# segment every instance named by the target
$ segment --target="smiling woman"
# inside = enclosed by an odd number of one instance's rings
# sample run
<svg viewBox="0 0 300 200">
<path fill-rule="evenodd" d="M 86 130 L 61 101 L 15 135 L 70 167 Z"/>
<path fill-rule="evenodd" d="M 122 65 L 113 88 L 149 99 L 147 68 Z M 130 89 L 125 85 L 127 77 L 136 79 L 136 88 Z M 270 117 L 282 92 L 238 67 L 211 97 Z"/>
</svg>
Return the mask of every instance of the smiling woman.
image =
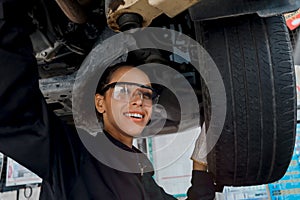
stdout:
<svg viewBox="0 0 300 200">
<path fill-rule="evenodd" d="M 155 96 L 148 76 L 142 71 L 129 65 L 123 65 L 107 72 L 110 76 L 104 76 L 103 86 L 119 81 L 131 83 L 136 90 L 128 90 L 128 98 L 114 98 L 115 87 L 110 87 L 102 94 L 95 94 L 95 105 L 98 112 L 102 114 L 105 131 L 102 138 L 106 136 L 115 148 L 131 153 L 126 157 L 110 156 L 111 148 L 101 153 L 122 166 L 129 164 L 138 168 L 139 172 L 127 172 L 116 169 L 101 162 L 88 151 L 74 130 L 69 128 L 47 109 L 43 98 L 40 94 L 36 74 L 31 72 L 34 70 L 34 60 L 27 58 L 27 54 L 23 55 L 10 52 L 2 49 L 0 53 L 0 78 L 5 80 L 0 89 L 0 102 L 4 105 L 0 107 L 0 151 L 13 158 L 40 176 L 43 180 L 40 199 L 60 199 L 64 200 L 69 199 L 75 200 L 90 199 L 114 199 L 137 200 L 143 199 L 154 200 L 164 200 L 175 199 L 156 184 L 153 178 L 153 168 L 147 157 L 131 144 L 132 138 L 140 133 L 147 124 L 151 116 L 152 110 L 151 99 Z M 207 167 L 194 160 L 194 168 L 192 178 L 192 184 L 187 193 L 189 199 L 214 199 L 214 186 L 211 174 L 205 171 Z M 100 144 L 98 138 L 91 137 L 97 148 Z M 16 88 L 12 93 L 8 88 L 12 87 Z M 14 116 L 20 116 L 22 120 L 17 120 Z M 24 142 L 25 139 L 32 142 Z"/>
<path fill-rule="evenodd" d="M 153 167 L 148 158 L 132 145 L 132 138 L 138 136 L 147 125 L 152 115 L 152 108 L 157 98 L 156 93 L 152 87 L 149 77 L 144 72 L 130 64 L 119 64 L 107 70 L 98 85 L 99 92 L 95 94 L 92 100 L 92 112 L 95 107 L 104 125 L 104 134 L 99 134 L 95 137 L 88 134 L 84 135 L 97 151 L 103 160 L 97 158 L 84 143 L 79 132 L 65 124 L 58 116 L 51 112 L 39 88 L 38 81 L 37 65 L 29 42 L 15 42 L 20 38 L 25 38 L 29 41 L 29 33 L 21 21 L 17 23 L 9 20 L 2 19 L 4 26 L 0 26 L 1 35 L 0 40 L 0 50 L 0 143 L 0 151 L 7 155 L 35 173 L 43 179 L 40 200 L 65 200 L 70 199 L 74 200 L 91 199 L 158 200 L 170 200 L 175 198 L 164 191 L 153 179 L 154 172 Z M 188 199 L 214 199 L 215 194 L 212 175 L 206 171 L 206 163 L 200 163 L 197 156 L 193 156 L 194 164 L 192 175 L 192 185 L 187 192 Z M 116 167 L 106 164 L 104 161 L 118 165 Z M 104 140 L 108 141 L 109 145 L 105 146 Z M 84 102 L 88 99 L 84 96 Z"/>
<path fill-rule="evenodd" d="M 149 78 L 144 72 L 137 68 L 135 68 L 129 64 L 124 63 L 121 65 L 117 65 L 111 74 L 109 79 L 104 82 L 100 79 L 99 84 L 105 87 L 98 87 L 95 97 L 95 103 L 96 109 L 102 116 L 102 122 L 104 126 L 104 130 L 106 131 L 116 139 L 128 146 L 132 148 L 132 143 L 133 137 L 139 136 L 149 121 L 152 113 L 152 100 L 157 98 L 156 92 L 151 88 L 151 84 Z"/>
</svg>

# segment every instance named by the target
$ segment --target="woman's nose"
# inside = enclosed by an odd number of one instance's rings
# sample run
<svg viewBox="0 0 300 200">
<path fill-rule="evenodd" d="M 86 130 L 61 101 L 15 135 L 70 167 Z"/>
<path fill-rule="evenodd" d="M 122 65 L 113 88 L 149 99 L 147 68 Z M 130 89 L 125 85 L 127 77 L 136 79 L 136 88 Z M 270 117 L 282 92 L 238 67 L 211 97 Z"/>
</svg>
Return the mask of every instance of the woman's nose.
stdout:
<svg viewBox="0 0 300 200">
<path fill-rule="evenodd" d="M 135 104 L 142 105 L 143 103 L 143 93 L 139 91 L 137 91 L 137 92 L 133 94 L 131 98 L 131 102 Z"/>
</svg>

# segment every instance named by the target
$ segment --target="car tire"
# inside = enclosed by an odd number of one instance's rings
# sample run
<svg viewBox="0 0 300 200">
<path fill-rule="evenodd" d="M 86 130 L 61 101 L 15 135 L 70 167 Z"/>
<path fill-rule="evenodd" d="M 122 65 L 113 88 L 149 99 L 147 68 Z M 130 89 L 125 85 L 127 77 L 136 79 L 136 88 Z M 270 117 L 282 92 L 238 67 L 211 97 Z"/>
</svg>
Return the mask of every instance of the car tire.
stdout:
<svg viewBox="0 0 300 200">
<path fill-rule="evenodd" d="M 225 122 L 220 138 L 208 156 L 208 170 L 213 173 L 217 185 L 223 185 L 241 186 L 263 184 L 273 182 L 280 179 L 285 173 L 292 157 L 295 140 L 296 118 L 296 102 L 295 77 L 291 45 L 288 31 L 286 27 L 284 18 L 280 16 L 262 18 L 255 14 L 200 22 L 195 22 L 195 29 L 197 39 L 204 47 L 211 56 L 218 68 L 223 79 L 227 101 L 227 108 Z M 210 100 L 207 88 L 202 88 L 204 105 L 205 121 L 209 126 L 210 116 Z"/>
</svg>

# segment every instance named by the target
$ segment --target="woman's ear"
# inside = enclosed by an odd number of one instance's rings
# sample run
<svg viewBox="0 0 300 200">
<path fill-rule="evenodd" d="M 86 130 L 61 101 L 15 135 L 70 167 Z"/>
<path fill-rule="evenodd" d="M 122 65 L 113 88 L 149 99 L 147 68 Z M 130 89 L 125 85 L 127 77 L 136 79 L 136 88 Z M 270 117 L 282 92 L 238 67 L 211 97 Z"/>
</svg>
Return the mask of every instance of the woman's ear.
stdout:
<svg viewBox="0 0 300 200">
<path fill-rule="evenodd" d="M 96 94 L 95 97 L 95 106 L 97 110 L 99 113 L 104 113 L 105 111 L 104 98 L 105 97 L 99 94 Z"/>
</svg>

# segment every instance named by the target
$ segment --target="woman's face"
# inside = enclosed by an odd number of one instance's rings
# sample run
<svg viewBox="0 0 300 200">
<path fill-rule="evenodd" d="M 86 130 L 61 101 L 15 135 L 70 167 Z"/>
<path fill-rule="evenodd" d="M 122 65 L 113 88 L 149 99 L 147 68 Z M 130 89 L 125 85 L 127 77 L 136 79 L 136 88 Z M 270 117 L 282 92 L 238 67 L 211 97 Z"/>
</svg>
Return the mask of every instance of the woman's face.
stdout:
<svg viewBox="0 0 300 200">
<path fill-rule="evenodd" d="M 152 112 L 152 104 L 142 96 L 143 89 L 133 84 L 126 88 L 126 100 L 123 95 L 120 98 L 120 93 L 124 92 L 124 85 L 121 84 L 117 87 L 112 87 L 105 92 L 104 97 L 96 93 L 95 100 L 97 111 L 103 114 L 103 118 L 104 126 L 105 130 L 111 134 L 116 137 L 127 137 L 131 138 L 134 137 L 139 136 L 150 119 Z M 128 66 L 125 66 L 118 69 L 113 73 L 110 81 L 107 85 L 111 83 L 120 82 L 127 82 L 134 83 L 146 86 L 151 86 L 150 81 L 147 75 L 142 71 L 136 68 Z"/>
</svg>

